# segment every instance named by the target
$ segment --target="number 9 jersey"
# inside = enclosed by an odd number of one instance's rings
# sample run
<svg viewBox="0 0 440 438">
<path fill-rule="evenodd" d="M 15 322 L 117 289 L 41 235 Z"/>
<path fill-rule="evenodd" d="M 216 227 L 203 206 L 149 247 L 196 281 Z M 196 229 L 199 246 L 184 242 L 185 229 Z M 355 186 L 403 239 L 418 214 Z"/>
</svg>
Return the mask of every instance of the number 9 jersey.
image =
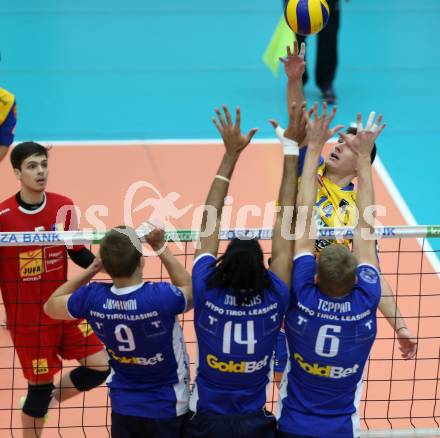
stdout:
<svg viewBox="0 0 440 438">
<path fill-rule="evenodd" d="M 285 319 L 285 327 L 289 351 L 289 361 L 282 379 L 277 417 L 280 430 L 289 434 L 331 438 L 359 437 L 359 419 L 357 415 L 362 389 L 363 371 L 376 335 L 376 311 L 381 297 L 380 276 L 376 267 L 366 264 L 359 265 L 357 269 L 357 281 L 351 292 L 343 297 L 335 298 L 321 292 L 315 282 L 317 264 L 314 256 L 310 253 L 299 255 L 295 258 L 293 272 L 291 305 Z"/>
<path fill-rule="evenodd" d="M 96 334 L 105 345 L 110 358 L 111 374 L 107 382 L 109 386 L 113 412 L 123 415 L 151 418 L 155 419 L 176 417 L 184 414 L 188 411 L 189 389 L 189 363 L 183 339 L 183 335 L 177 316 L 186 310 L 186 299 L 181 290 L 167 282 L 149 282 L 119 289 L 110 283 L 93 282 L 88 285 L 80 287 L 68 300 L 68 310 L 73 318 L 86 318 Z"/>
<path fill-rule="evenodd" d="M 266 404 L 266 390 L 272 374 L 273 350 L 284 315 L 287 309 L 289 292 L 287 285 L 272 272 L 268 271 L 273 287 L 264 291 L 262 297 L 256 295 L 245 304 L 237 305 L 235 295 L 227 289 L 219 288 L 208 289 L 207 282 L 214 272 L 217 259 L 211 254 L 202 254 L 194 262 L 192 275 L 193 281 L 194 320 L 198 346 L 198 355 L 196 361 L 196 380 L 190 402 L 190 411 L 208 415 L 246 414 L 261 411 Z"/>
</svg>

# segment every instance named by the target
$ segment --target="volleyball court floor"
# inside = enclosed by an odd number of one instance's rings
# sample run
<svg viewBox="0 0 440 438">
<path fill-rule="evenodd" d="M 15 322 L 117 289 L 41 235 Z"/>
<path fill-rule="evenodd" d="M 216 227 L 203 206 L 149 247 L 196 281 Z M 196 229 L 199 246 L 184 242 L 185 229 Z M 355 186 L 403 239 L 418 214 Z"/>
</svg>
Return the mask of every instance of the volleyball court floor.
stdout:
<svg viewBox="0 0 440 438">
<path fill-rule="evenodd" d="M 135 227 L 152 214 L 151 199 L 167 198 L 170 193 L 178 193 L 173 198 L 177 218 L 170 221 L 176 229 L 190 229 L 195 207 L 203 204 L 222 154 L 222 147 L 219 143 L 187 143 L 131 144 L 68 145 L 55 146 L 50 153 L 48 190 L 70 196 L 80 208 L 80 229 L 96 227 L 104 229 L 129 221 L 128 211 Z M 417 361 L 402 362 L 392 332 L 384 321 L 380 320 L 378 336 L 367 371 L 363 398 L 369 401 L 361 405 L 361 416 L 367 418 L 362 427 L 371 429 L 406 428 L 437 428 L 436 416 L 440 416 L 438 379 L 439 367 L 438 355 L 440 344 L 437 334 L 440 321 L 440 283 L 437 266 L 433 266 L 426 253 L 422 254 L 415 239 L 403 240 L 393 239 L 382 242 L 382 268 L 398 297 L 398 302 L 412 332 L 420 337 Z M 264 212 L 265 205 L 276 199 L 283 165 L 280 145 L 260 142 L 249 147 L 242 155 L 233 177 L 230 190 L 232 210 L 231 228 L 235 228 L 237 211 L 240 206 L 254 204 Z M 110 423 L 107 390 L 102 387 L 63 403 L 61 408 L 50 412 L 44 437 L 107 436 Z M 25 394 L 25 383 L 7 331 L 2 328 L 0 335 L 0 437 L 11 436 L 10 427 L 20 427 L 19 397 Z M 387 207 L 386 216 L 380 219 L 384 225 L 406 224 L 405 218 L 389 190 L 390 185 L 379 164 L 375 169 L 376 203 Z M 4 181 L 1 189 L 3 198 L 17 190 L 17 183 L 7 164 L 3 163 Z M 191 312 L 185 316 L 184 329 L 190 355 L 194 359 L 195 346 Z M 155 259 L 147 258 L 145 278 L 158 278 L 160 267 Z M 189 243 L 186 249 L 172 248 L 190 269 L 193 249 Z M 264 225 L 262 218 L 249 217 L 246 226 L 260 228 Z M 136 207 L 142 204 L 147 205 L 136 212 Z M 70 275 L 78 269 L 71 265 Z M 268 407 L 276 409 L 272 401 Z M 276 398 L 275 388 L 271 397 Z M 13 436 L 21 436 L 16 430 Z"/>
</svg>

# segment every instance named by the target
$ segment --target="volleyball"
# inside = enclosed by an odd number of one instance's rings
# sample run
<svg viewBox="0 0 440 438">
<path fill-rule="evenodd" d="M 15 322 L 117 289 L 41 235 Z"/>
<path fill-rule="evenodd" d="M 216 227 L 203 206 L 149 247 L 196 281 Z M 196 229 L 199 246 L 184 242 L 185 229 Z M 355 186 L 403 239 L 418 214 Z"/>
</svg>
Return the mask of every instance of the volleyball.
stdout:
<svg viewBox="0 0 440 438">
<path fill-rule="evenodd" d="M 305 36 L 317 33 L 323 29 L 327 23 L 330 14 L 328 5 L 326 0 L 288 0 L 288 1 L 285 7 L 285 18 L 289 27 L 297 34 Z"/>
</svg>

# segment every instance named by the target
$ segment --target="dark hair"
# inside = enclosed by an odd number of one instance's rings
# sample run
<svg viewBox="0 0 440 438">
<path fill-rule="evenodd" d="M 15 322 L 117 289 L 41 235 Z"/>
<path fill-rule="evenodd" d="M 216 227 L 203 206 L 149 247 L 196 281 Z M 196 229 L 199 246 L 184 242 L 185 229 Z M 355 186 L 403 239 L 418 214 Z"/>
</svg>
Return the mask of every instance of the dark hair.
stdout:
<svg viewBox="0 0 440 438">
<path fill-rule="evenodd" d="M 377 153 L 377 148 L 376 144 L 374 144 L 370 157 L 371 163 L 373 163 L 376 157 Z M 357 128 L 355 127 L 348 127 L 346 131 L 347 134 L 351 134 L 356 135 L 357 133 Z"/>
<path fill-rule="evenodd" d="M 10 157 L 11 162 L 13 169 L 21 170 L 21 166 L 24 160 L 33 155 L 42 156 L 48 157 L 48 152 L 47 148 L 35 142 L 30 141 L 28 142 L 24 142 L 17 145 L 13 148 Z"/>
<path fill-rule="evenodd" d="M 334 296 L 342 296 L 350 292 L 356 281 L 356 276 L 357 260 L 349 249 L 345 246 L 341 244 L 331 244 L 323 249 L 319 255 L 318 265 L 317 270 L 320 290 Z"/>
<path fill-rule="evenodd" d="M 225 253 L 217 260 L 217 265 L 214 274 L 208 279 L 208 289 L 223 288 L 230 289 L 235 297 L 237 306 L 249 303 L 254 297 L 259 296 L 263 298 L 263 290 L 273 288 L 272 282 L 264 263 L 263 253 L 261 247 L 256 239 L 241 239 L 235 238 L 230 243 L 227 248 Z"/>
<path fill-rule="evenodd" d="M 104 268 L 109 275 L 113 278 L 127 278 L 132 276 L 139 264 L 142 253 L 133 242 L 133 238 L 140 242 L 135 232 L 132 228 L 124 226 L 119 226 L 114 228 L 105 235 L 100 244 L 100 254 Z"/>
</svg>

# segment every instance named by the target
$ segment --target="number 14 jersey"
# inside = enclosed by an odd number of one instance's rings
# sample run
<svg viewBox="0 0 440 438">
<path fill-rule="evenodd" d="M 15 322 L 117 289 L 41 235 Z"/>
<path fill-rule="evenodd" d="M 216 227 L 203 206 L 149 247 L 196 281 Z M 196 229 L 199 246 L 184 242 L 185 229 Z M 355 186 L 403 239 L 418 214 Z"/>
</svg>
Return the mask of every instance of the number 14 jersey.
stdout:
<svg viewBox="0 0 440 438">
<path fill-rule="evenodd" d="M 237 305 L 233 293 L 227 289 L 218 288 L 208 289 L 207 282 L 214 272 L 217 258 L 210 254 L 202 254 L 195 260 L 192 274 L 193 282 L 194 319 L 198 348 L 198 355 L 196 361 L 196 380 L 190 402 L 190 410 L 207 415 L 222 415 L 252 413 L 263 409 L 266 402 L 266 390 L 271 378 L 274 347 L 288 303 L 289 290 L 286 284 L 270 271 L 269 272 L 273 287 L 264 291 L 263 297 L 255 297 L 244 305 Z"/>
</svg>

